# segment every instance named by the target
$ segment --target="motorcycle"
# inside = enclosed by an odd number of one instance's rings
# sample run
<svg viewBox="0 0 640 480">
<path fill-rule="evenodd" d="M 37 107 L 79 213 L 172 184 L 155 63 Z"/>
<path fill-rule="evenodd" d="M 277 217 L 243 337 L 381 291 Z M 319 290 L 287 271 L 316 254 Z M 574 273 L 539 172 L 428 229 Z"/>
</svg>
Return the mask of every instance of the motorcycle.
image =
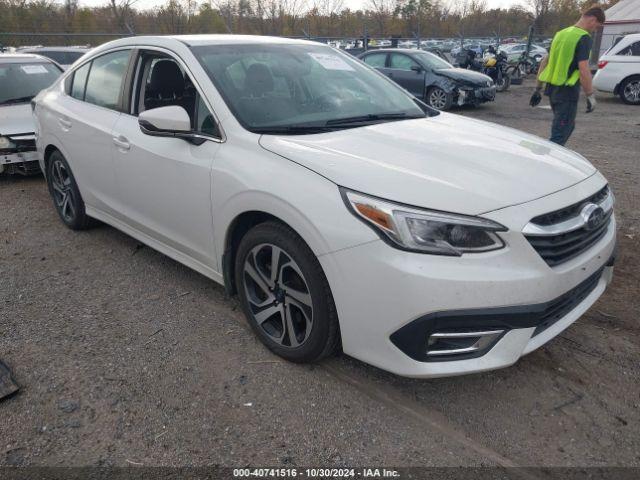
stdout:
<svg viewBox="0 0 640 480">
<path fill-rule="evenodd" d="M 458 61 L 460 67 L 469 69 L 483 73 L 492 78 L 496 87 L 496 92 L 502 92 L 507 90 L 511 83 L 511 76 L 509 72 L 509 65 L 507 61 L 507 56 L 502 52 L 497 52 L 491 46 L 487 51 L 482 59 L 478 59 L 475 51 L 471 50 L 467 50 Z"/>
</svg>

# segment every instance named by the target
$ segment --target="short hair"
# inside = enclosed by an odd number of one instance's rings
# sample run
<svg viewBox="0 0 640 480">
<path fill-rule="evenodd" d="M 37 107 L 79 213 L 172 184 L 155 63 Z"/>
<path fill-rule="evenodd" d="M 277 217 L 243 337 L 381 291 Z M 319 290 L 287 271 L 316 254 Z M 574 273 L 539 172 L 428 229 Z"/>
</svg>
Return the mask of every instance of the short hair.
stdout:
<svg viewBox="0 0 640 480">
<path fill-rule="evenodd" d="M 602 8 L 598 6 L 593 6 L 585 10 L 582 14 L 582 16 L 588 16 L 595 17 L 598 21 L 599 23 L 604 24 L 606 19 L 605 14 Z"/>
</svg>

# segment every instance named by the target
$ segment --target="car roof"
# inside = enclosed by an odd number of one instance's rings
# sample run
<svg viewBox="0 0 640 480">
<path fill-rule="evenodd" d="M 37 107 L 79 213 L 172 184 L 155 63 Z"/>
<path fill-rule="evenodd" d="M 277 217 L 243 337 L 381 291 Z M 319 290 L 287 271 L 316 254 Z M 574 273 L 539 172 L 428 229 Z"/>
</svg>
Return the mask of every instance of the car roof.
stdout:
<svg viewBox="0 0 640 480">
<path fill-rule="evenodd" d="M 30 52 L 30 53 L 42 51 L 47 51 L 70 52 L 86 52 L 90 50 L 90 48 L 82 47 L 75 47 L 71 46 L 71 47 L 66 46 L 60 47 L 54 47 L 56 46 L 48 47 L 45 46 L 41 47 L 28 48 L 23 51 L 26 52 Z"/>
<path fill-rule="evenodd" d="M 116 41 L 119 45 L 135 45 L 152 41 L 157 42 L 178 41 L 189 46 L 212 45 L 251 44 L 296 44 L 325 45 L 321 43 L 300 39 L 293 39 L 278 37 L 251 35 L 213 34 L 197 34 L 193 35 L 150 36 L 127 37 Z"/>
<path fill-rule="evenodd" d="M 28 61 L 35 62 L 33 61 L 44 63 L 55 63 L 47 58 L 39 55 L 26 53 L 13 53 L 11 54 L 0 54 L 0 62 L 5 63 L 22 63 Z"/>
<path fill-rule="evenodd" d="M 366 54 L 379 52 L 386 53 L 394 53 L 392 52 L 410 54 L 423 52 L 430 53 L 430 52 L 422 50 L 414 49 L 392 48 L 384 48 L 382 49 L 374 49 L 366 50 L 368 51 L 362 53 L 362 55 Z"/>
</svg>

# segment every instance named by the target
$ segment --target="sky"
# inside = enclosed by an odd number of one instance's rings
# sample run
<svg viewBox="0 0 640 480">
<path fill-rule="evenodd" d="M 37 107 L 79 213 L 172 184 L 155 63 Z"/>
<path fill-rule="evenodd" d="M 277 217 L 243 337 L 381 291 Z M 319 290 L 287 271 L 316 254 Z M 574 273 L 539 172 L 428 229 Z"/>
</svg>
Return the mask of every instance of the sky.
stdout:
<svg viewBox="0 0 640 480">
<path fill-rule="evenodd" d="M 507 8 L 512 5 L 517 4 L 522 4 L 523 0 L 486 0 L 488 8 Z M 166 0 L 139 0 L 135 3 L 135 7 L 139 9 L 150 9 L 163 4 L 166 3 Z M 346 6 L 354 10 L 363 8 L 367 1 L 368 0 L 344 0 Z M 109 0 L 79 0 L 80 6 L 98 6 L 107 4 Z M 202 2 L 197 0 L 199 4 Z"/>
</svg>

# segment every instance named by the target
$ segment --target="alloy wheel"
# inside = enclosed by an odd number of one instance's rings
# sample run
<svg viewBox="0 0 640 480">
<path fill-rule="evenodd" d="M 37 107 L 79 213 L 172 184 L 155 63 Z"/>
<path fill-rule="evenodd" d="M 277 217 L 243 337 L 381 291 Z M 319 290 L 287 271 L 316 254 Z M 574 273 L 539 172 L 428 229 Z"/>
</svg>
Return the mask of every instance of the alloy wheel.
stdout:
<svg viewBox="0 0 640 480">
<path fill-rule="evenodd" d="M 313 305 L 307 281 L 299 266 L 292 257 L 281 248 L 273 244 L 263 243 L 250 250 L 246 257 L 243 269 L 243 279 L 246 295 L 251 313 L 257 325 L 269 338 L 280 346 L 296 348 L 302 345 L 309 338 L 313 325 Z"/>
<path fill-rule="evenodd" d="M 441 110 L 445 108 L 447 101 L 447 94 L 443 90 L 439 88 L 435 88 L 430 92 L 429 97 L 429 104 L 434 108 Z"/>
<path fill-rule="evenodd" d="M 76 216 L 76 201 L 70 174 L 63 162 L 59 160 L 55 160 L 52 166 L 51 173 L 51 183 L 53 190 L 53 195 L 55 204 L 65 222 L 73 222 Z"/>
<path fill-rule="evenodd" d="M 640 102 L 640 80 L 634 80 L 627 83 L 624 88 L 623 93 L 626 100 L 632 103 Z"/>
</svg>

